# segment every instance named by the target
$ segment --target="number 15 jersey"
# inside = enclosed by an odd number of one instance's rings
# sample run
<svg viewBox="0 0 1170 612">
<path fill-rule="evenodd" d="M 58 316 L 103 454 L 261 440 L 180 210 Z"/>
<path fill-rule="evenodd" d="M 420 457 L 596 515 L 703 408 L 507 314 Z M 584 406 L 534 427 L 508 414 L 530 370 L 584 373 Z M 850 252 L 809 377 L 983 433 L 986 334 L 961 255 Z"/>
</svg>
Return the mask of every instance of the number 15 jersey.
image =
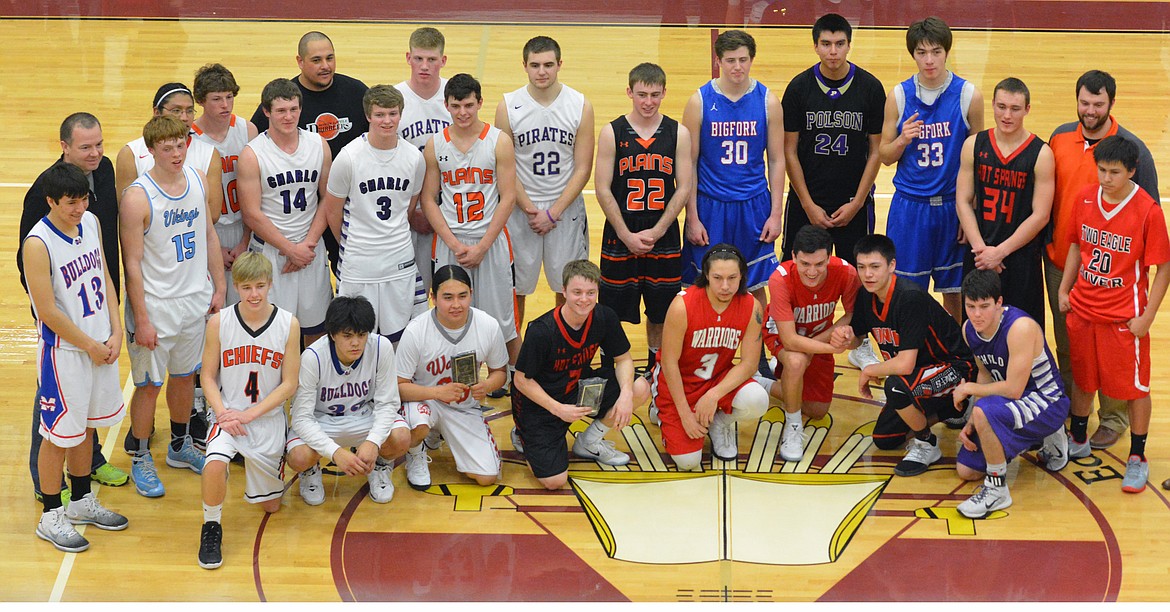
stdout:
<svg viewBox="0 0 1170 612">
<path fill-rule="evenodd" d="M 449 127 L 433 137 L 435 157 L 441 174 L 441 188 L 440 209 L 448 226 L 457 237 L 480 237 L 486 232 L 499 202 L 499 194 L 496 181 L 496 145 L 502 131 L 485 122 L 481 134 L 465 154 L 452 142 Z"/>
</svg>

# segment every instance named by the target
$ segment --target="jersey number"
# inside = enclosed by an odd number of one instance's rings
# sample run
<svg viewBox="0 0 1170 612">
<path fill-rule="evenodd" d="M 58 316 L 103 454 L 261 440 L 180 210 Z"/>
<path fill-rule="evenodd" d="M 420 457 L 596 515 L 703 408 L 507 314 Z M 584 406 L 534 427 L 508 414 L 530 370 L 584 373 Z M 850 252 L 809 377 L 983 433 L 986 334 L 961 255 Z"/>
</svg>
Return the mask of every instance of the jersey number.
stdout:
<svg viewBox="0 0 1170 612">
<path fill-rule="evenodd" d="M 229 214 L 229 208 L 231 213 L 237 213 L 240 211 L 238 202 L 237 185 L 237 179 L 232 179 L 225 188 L 225 197 L 221 211 L 221 214 Z"/>
<path fill-rule="evenodd" d="M 1112 265 L 1112 257 L 1111 253 L 1094 248 L 1092 253 L 1090 261 L 1087 266 L 1090 270 L 1107 276 L 1111 271 Z"/>
<path fill-rule="evenodd" d="M 983 203 L 983 219 L 990 222 L 995 222 L 998 214 L 1002 214 L 1004 223 L 1010 224 L 1013 218 L 1015 198 L 1016 198 L 1016 192 L 1007 192 L 989 187 L 984 187 L 984 191 L 986 196 Z"/>
<path fill-rule="evenodd" d="M 639 179 L 631 178 L 627 180 L 628 195 L 627 193 L 626 207 L 627 211 L 664 210 L 665 180 L 661 178 Z"/>
<path fill-rule="evenodd" d="M 284 214 L 292 214 L 292 209 L 295 208 L 302 211 L 306 210 L 307 206 L 307 201 L 304 187 L 297 190 L 296 196 L 292 196 L 292 192 L 289 190 L 282 191 L 281 194 L 283 201 Z"/>
<path fill-rule="evenodd" d="M 389 220 L 392 214 L 392 199 L 387 196 L 382 196 L 377 199 L 376 204 L 378 208 L 376 215 L 380 220 Z"/>
<path fill-rule="evenodd" d="M 713 374 L 713 370 L 718 359 L 718 353 L 707 353 L 700 359 L 701 367 L 697 368 L 693 373 L 695 376 L 703 380 L 709 380 Z"/>
<path fill-rule="evenodd" d="M 560 160 L 558 152 L 552 151 L 547 153 L 538 151 L 533 153 L 533 174 L 537 176 L 552 176 L 559 175 L 560 171 L 559 164 Z"/>
<path fill-rule="evenodd" d="M 942 142 L 936 142 L 932 143 L 921 143 L 916 147 L 921 156 L 918 160 L 919 167 L 938 167 L 944 165 L 944 148 Z"/>
<path fill-rule="evenodd" d="M 259 398 L 258 371 L 253 371 L 249 373 L 247 382 L 244 388 L 244 394 L 249 397 L 252 404 L 256 404 Z"/>
<path fill-rule="evenodd" d="M 101 288 L 102 284 L 102 278 L 93 277 L 91 283 L 94 294 L 94 304 L 91 308 L 89 296 L 86 286 L 83 283 L 80 287 L 79 296 L 81 299 L 83 307 L 83 317 L 89 317 L 102 308 L 105 299 L 104 294 Z"/>
<path fill-rule="evenodd" d="M 720 161 L 723 165 L 746 165 L 748 162 L 748 141 L 729 141 L 722 141 L 722 146 L 724 154 Z"/>
<path fill-rule="evenodd" d="M 456 210 L 457 223 L 462 223 L 484 219 L 483 213 L 485 204 L 484 197 L 482 192 L 471 192 L 466 194 L 460 193 L 454 194 L 453 199 Z"/>
<path fill-rule="evenodd" d="M 175 246 L 176 250 L 176 257 L 178 262 L 188 260 L 194 257 L 196 252 L 195 235 L 194 231 L 172 236 L 171 239 Z"/>
<path fill-rule="evenodd" d="M 835 139 L 831 134 L 823 133 L 817 133 L 814 145 L 814 153 L 818 155 L 827 155 L 836 154 L 842 156 L 846 156 L 848 152 L 847 134 L 838 134 Z"/>
</svg>

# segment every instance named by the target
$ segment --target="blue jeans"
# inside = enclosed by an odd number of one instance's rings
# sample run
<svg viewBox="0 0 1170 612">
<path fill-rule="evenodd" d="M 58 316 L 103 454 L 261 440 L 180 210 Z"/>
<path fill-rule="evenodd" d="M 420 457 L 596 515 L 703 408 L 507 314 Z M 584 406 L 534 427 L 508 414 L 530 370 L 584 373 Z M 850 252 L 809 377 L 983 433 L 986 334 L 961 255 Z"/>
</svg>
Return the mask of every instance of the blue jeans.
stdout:
<svg viewBox="0 0 1170 612">
<path fill-rule="evenodd" d="M 34 490 L 37 494 L 41 494 L 38 465 L 39 450 L 43 439 L 39 432 L 40 418 L 39 391 L 34 397 L 29 467 Z M 93 434 L 93 443 L 92 470 L 96 470 L 107 462 L 102 453 L 96 430 Z M 62 474 L 62 487 L 67 486 Z"/>
</svg>

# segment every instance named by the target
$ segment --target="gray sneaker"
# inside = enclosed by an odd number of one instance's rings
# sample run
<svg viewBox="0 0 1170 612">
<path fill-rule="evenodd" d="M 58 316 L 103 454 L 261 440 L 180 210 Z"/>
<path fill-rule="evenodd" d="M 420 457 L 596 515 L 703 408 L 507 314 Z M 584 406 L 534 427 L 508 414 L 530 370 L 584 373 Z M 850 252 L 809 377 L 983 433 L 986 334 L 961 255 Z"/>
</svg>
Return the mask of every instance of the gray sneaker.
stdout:
<svg viewBox="0 0 1170 612">
<path fill-rule="evenodd" d="M 372 501 L 382 504 L 390 502 L 394 495 L 395 490 L 391 476 L 393 468 L 393 463 L 388 462 L 383 459 L 377 458 L 375 467 L 367 476 L 370 492 L 369 494 Z"/>
<path fill-rule="evenodd" d="M 299 489 L 302 499 L 307 505 L 316 506 L 323 504 L 325 500 L 325 496 L 322 471 L 319 464 L 299 473 Z"/>
<path fill-rule="evenodd" d="M 572 449 L 572 453 L 579 457 L 596 461 L 603 464 L 613 466 L 623 466 L 629 463 L 630 459 L 629 455 L 615 449 L 613 441 L 603 439 L 596 444 L 594 449 L 587 449 L 579 440 L 574 442 Z"/>
<path fill-rule="evenodd" d="M 995 511 L 1010 507 L 1013 503 L 1003 477 L 987 475 L 983 483 L 969 499 L 959 504 L 957 508 L 959 512 L 967 518 L 976 519 L 985 518 Z"/>
<path fill-rule="evenodd" d="M 653 401 L 652 401 L 649 407 L 648 414 L 650 422 L 655 425 L 661 427 L 661 422 L 659 414 L 659 409 Z"/>
<path fill-rule="evenodd" d="M 712 445 L 712 454 L 719 459 L 730 462 L 738 460 L 738 442 L 735 421 L 723 413 L 717 411 L 708 428 L 708 432 Z"/>
<path fill-rule="evenodd" d="M 897 476 L 906 477 L 915 476 L 926 472 L 929 466 L 941 459 L 942 454 L 937 442 L 933 445 L 928 442 L 913 438 L 907 444 L 907 452 L 903 460 L 895 466 L 894 472 Z"/>
<path fill-rule="evenodd" d="M 1089 457 L 1092 453 L 1090 442 L 1086 438 L 1086 441 L 1082 443 L 1078 443 L 1072 438 L 1070 433 L 1067 441 L 1068 455 L 1069 459 L 1084 458 Z"/>
<path fill-rule="evenodd" d="M 876 364 L 881 362 L 874 351 L 870 338 L 863 339 L 860 345 L 848 353 L 848 360 L 851 364 L 863 370 L 866 366 Z"/>
<path fill-rule="evenodd" d="M 510 432 L 510 439 L 513 445 L 514 450 L 520 454 L 524 454 L 523 444 L 517 427 L 513 427 Z"/>
<path fill-rule="evenodd" d="M 1149 475 L 1149 469 L 1148 462 L 1142 459 L 1137 455 L 1131 455 L 1128 459 L 1122 489 L 1126 493 L 1139 493 L 1145 490 Z"/>
<path fill-rule="evenodd" d="M 1069 439 L 1062 427 L 1044 439 L 1042 447 L 1037 455 L 1039 460 L 1043 463 L 1046 470 L 1053 472 L 1061 471 L 1069 463 Z"/>
<path fill-rule="evenodd" d="M 792 424 L 785 424 L 782 436 L 782 441 L 780 447 L 780 454 L 782 459 L 787 462 L 798 462 L 802 460 L 804 454 L 803 425 L 800 419 L 795 419 Z"/>
<path fill-rule="evenodd" d="M 88 549 L 90 542 L 80 535 L 66 517 L 64 507 L 59 507 L 42 514 L 35 532 L 38 537 L 49 542 L 56 548 L 64 552 L 77 553 Z"/>
<path fill-rule="evenodd" d="M 71 524 L 90 524 L 104 530 L 115 531 L 125 530 L 128 526 L 127 518 L 102 506 L 94 493 L 90 492 L 80 499 L 73 501 L 65 511 L 65 516 Z"/>
</svg>

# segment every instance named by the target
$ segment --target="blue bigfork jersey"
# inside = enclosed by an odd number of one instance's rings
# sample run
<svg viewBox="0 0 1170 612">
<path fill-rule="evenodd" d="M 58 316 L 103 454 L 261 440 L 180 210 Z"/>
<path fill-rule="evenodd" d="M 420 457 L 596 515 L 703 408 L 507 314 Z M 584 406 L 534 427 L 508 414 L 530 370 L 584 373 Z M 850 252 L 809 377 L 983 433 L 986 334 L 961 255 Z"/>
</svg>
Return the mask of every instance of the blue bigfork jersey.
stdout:
<svg viewBox="0 0 1170 612">
<path fill-rule="evenodd" d="M 904 195 L 924 199 L 936 196 L 953 197 L 956 191 L 956 180 L 960 166 L 961 150 L 969 131 L 963 111 L 961 101 L 965 80 L 954 75 L 947 89 L 929 106 L 917 97 L 915 81 L 913 77 L 899 84 L 904 94 L 905 105 L 898 123 L 899 135 L 905 122 L 913 113 L 918 113 L 917 120 L 923 121 L 922 135 L 905 148 L 899 161 L 893 181 L 896 191 Z"/>
<path fill-rule="evenodd" d="M 768 120 L 766 103 L 768 90 L 762 83 L 756 82 L 744 96 L 733 102 L 714 88 L 712 79 L 699 89 L 703 107 L 699 138 L 700 143 L 697 190 L 699 194 L 716 200 L 729 201 L 746 201 L 767 190 L 764 156 L 767 146 Z"/>
</svg>

